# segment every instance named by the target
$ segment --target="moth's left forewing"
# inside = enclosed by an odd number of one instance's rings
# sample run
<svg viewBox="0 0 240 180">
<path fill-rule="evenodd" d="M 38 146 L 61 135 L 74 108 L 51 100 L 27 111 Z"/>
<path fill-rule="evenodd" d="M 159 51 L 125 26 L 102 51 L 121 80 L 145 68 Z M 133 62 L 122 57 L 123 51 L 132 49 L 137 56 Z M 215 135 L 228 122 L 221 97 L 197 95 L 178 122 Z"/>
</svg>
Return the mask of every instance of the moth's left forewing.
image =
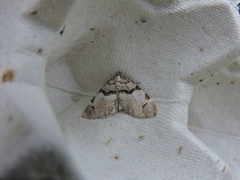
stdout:
<svg viewBox="0 0 240 180">
<path fill-rule="evenodd" d="M 115 78 L 111 78 L 111 79 L 107 81 L 108 82 L 104 84 L 104 86 L 100 89 L 105 92 L 106 96 L 107 94 L 107 93 L 111 92 L 109 93 L 116 91 L 115 82 Z"/>
<path fill-rule="evenodd" d="M 95 97 L 91 100 L 89 104 L 86 108 L 82 116 L 83 118 L 90 119 L 104 119 L 113 115 L 118 111 L 116 103 L 117 95 L 116 96 L 115 80 L 116 79 L 112 78 L 101 88 Z"/>
</svg>

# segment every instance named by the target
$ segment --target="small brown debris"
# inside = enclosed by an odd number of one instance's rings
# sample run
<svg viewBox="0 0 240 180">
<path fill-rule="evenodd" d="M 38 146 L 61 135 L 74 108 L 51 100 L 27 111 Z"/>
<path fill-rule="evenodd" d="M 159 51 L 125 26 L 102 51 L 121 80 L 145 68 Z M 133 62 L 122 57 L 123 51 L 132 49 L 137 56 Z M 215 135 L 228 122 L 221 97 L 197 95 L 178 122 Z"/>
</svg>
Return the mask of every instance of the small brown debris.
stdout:
<svg viewBox="0 0 240 180">
<path fill-rule="evenodd" d="M 59 34 L 62 36 L 64 32 L 66 26 L 65 24 Z"/>
<path fill-rule="evenodd" d="M 213 76 L 213 74 L 210 75 Z"/>
<path fill-rule="evenodd" d="M 200 80 L 198 81 L 201 82 L 204 80 L 202 79 Z"/>
<path fill-rule="evenodd" d="M 119 157 L 117 156 L 115 156 L 114 159 L 119 160 Z"/>
<path fill-rule="evenodd" d="M 91 43 L 94 43 L 94 41 L 91 41 Z"/>
<path fill-rule="evenodd" d="M 225 166 L 222 172 L 224 173 L 226 171 L 227 167 Z"/>
<path fill-rule="evenodd" d="M 144 139 L 144 136 L 139 136 L 138 138 L 139 140 Z"/>
<path fill-rule="evenodd" d="M 39 50 L 38 48 L 38 53 L 41 53 L 42 51 L 41 47 Z"/>
<path fill-rule="evenodd" d="M 193 75 L 193 73 L 190 74 Z"/>
<path fill-rule="evenodd" d="M 179 154 L 182 154 L 183 147 L 181 145 L 179 149 Z"/>
<path fill-rule="evenodd" d="M 205 50 L 202 48 L 200 48 L 200 51 L 203 52 Z"/>
<path fill-rule="evenodd" d="M 221 83 L 217 82 L 217 86 L 218 85 Z"/>
<path fill-rule="evenodd" d="M 141 22 L 145 23 L 146 22 L 145 18 L 141 17 Z"/>
<path fill-rule="evenodd" d="M 93 28 L 90 29 L 91 31 L 95 29 Z"/>
<path fill-rule="evenodd" d="M 5 72 L 2 77 L 2 82 L 11 81 L 12 81 L 13 78 L 13 74 L 12 70 L 9 70 Z"/>
<path fill-rule="evenodd" d="M 235 84 L 235 81 L 232 81 L 229 83 L 234 84 Z"/>
<path fill-rule="evenodd" d="M 33 10 L 30 14 L 32 15 L 36 15 L 38 13 L 37 10 Z"/>
</svg>

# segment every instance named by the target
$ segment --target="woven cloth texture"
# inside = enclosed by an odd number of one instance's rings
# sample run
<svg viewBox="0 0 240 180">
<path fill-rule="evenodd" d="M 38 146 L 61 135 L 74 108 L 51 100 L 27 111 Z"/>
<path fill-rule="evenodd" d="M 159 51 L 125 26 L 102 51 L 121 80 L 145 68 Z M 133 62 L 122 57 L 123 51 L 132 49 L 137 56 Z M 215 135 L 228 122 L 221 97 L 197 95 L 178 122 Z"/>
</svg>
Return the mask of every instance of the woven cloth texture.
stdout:
<svg viewBox="0 0 240 180">
<path fill-rule="evenodd" d="M 13 72 L 13 79 L 3 81 L 0 88 L 1 96 L 0 108 L 2 121 L 0 127 L 6 131 L 0 131 L 0 158 L 4 159 L 0 164 L 0 177 L 8 177 L 8 173 L 23 163 L 22 156 L 32 159 L 33 149 L 37 149 L 44 158 L 50 150 L 59 160 L 55 163 L 64 164 L 65 173 L 56 177 L 75 179 L 82 178 L 87 180 L 98 179 L 122 180 L 151 179 L 239 179 L 239 149 L 239 87 L 239 58 L 240 53 L 239 14 L 236 1 L 220 0 L 187 1 L 181 0 L 113 0 L 23 1 L 12 0 L 4 2 L 1 6 L 0 16 L 2 24 L 0 25 L 1 39 L 1 74 Z M 108 79 L 112 78 L 117 71 L 121 71 L 123 75 L 140 84 L 139 85 L 156 103 L 158 110 L 157 116 L 149 119 L 138 119 L 120 112 L 106 119 L 89 120 L 80 118 L 89 102 Z M 6 138 L 19 137 L 9 142 Z M 8 152 L 9 148 L 22 150 Z M 23 129 L 29 129 L 27 134 Z"/>
</svg>

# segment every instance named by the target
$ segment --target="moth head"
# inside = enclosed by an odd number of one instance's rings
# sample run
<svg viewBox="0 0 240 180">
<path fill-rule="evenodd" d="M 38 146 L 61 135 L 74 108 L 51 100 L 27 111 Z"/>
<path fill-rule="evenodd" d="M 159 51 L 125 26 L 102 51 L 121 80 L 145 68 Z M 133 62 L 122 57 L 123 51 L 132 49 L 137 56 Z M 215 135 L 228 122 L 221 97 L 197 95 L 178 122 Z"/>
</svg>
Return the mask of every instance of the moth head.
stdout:
<svg viewBox="0 0 240 180">
<path fill-rule="evenodd" d="M 119 71 L 117 72 L 116 72 L 115 76 L 122 76 L 121 72 Z"/>
</svg>

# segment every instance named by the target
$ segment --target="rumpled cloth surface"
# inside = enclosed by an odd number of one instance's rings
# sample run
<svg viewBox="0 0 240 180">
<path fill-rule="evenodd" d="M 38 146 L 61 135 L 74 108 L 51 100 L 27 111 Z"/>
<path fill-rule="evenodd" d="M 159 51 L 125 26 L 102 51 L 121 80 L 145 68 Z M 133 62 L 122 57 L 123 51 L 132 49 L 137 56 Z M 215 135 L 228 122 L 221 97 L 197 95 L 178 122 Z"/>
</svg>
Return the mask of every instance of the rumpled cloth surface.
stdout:
<svg viewBox="0 0 240 180">
<path fill-rule="evenodd" d="M 0 12 L 1 22 L 0 28 L 1 36 L 1 62 L 0 71 L 2 75 L 0 110 L 1 116 L 0 133 L 0 168 L 0 177 L 7 179 L 13 171 L 22 172 L 20 167 L 28 158 L 32 163 L 25 165 L 53 163 L 48 166 L 35 166 L 45 168 L 42 172 L 49 170 L 49 174 L 45 175 L 33 168 L 18 177 L 23 176 L 31 172 L 37 172 L 34 177 L 47 177 L 75 179 L 212 179 L 239 179 L 239 103 L 238 99 L 239 65 L 239 14 L 236 2 L 224 0 L 201 1 L 165 0 L 161 1 L 155 0 L 115 0 L 19 1 L 12 0 L 2 3 Z M 140 84 L 141 89 L 153 99 L 158 109 L 158 116 L 147 119 L 138 119 L 120 112 L 106 119 L 89 120 L 80 118 L 89 102 L 98 91 L 117 71 L 121 71 L 123 75 Z M 32 154 L 40 154 L 40 158 L 35 158 Z"/>
</svg>

